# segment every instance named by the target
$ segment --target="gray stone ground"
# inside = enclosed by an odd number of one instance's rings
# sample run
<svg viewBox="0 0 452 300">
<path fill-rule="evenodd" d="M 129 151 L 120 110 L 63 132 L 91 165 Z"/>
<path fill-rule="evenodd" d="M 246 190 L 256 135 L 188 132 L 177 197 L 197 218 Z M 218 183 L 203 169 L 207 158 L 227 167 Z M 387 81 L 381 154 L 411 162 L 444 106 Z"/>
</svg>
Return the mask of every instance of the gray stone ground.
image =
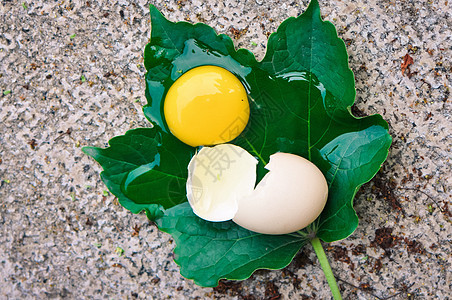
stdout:
<svg viewBox="0 0 452 300">
<path fill-rule="evenodd" d="M 119 206 L 112 195 L 103 193 L 106 188 L 99 178 L 101 168 L 81 151 L 81 147 L 89 145 L 104 146 L 109 139 L 139 126 L 149 126 L 140 109 L 145 104 L 142 52 L 150 34 L 148 2 L 143 0 L 55 1 L 21 1 L 1 0 L 0 5 L 0 208 L 0 299 L 70 298 L 75 299 L 191 298 L 274 299 L 281 293 L 281 299 L 330 299 L 330 293 L 312 248 L 307 245 L 288 268 L 277 271 L 258 271 L 250 279 L 237 283 L 226 282 L 216 289 L 198 287 L 180 276 L 171 255 L 174 244 L 168 235 L 160 232 L 142 215 L 133 215 Z M 362 188 L 354 203 L 361 221 L 357 231 L 348 239 L 325 246 L 345 299 L 449 299 L 452 288 L 451 261 L 451 157 L 451 53 L 452 3 L 445 1 L 411 1 L 325 0 L 320 2 L 323 16 L 335 24 L 341 38 L 345 40 L 356 79 L 357 97 L 355 110 L 356 115 L 380 113 L 389 121 L 394 142 L 387 162 L 374 180 Z M 250 1 L 226 0 L 219 5 L 199 0 L 160 1 L 154 3 L 170 20 L 204 21 L 219 32 L 233 36 L 237 46 L 250 48 L 260 59 L 264 55 L 267 34 L 274 31 L 283 19 L 303 12 L 308 1 Z M 401 64 L 406 53 L 413 59 L 412 65 L 402 74 Z"/>
</svg>

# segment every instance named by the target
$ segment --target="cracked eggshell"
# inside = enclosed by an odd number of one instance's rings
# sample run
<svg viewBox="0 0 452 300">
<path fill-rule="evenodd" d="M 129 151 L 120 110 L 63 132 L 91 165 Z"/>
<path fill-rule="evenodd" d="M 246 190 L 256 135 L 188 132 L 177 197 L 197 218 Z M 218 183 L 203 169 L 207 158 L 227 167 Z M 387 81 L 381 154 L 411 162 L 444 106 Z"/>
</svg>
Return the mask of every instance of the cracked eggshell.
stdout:
<svg viewBox="0 0 452 300">
<path fill-rule="evenodd" d="M 257 186 L 254 192 L 241 198 L 238 204 L 238 209 L 233 221 L 244 228 L 263 234 L 286 234 L 300 230 L 312 223 L 320 214 L 325 206 L 328 194 L 328 186 L 325 178 L 319 169 L 307 159 L 296 155 L 285 153 L 276 153 L 270 156 L 270 162 L 265 166 L 269 171 Z"/>
<path fill-rule="evenodd" d="M 187 198 L 195 214 L 201 218 L 210 221 L 224 221 L 231 220 L 237 212 L 239 199 L 253 192 L 254 187 L 256 180 L 256 170 L 257 160 L 245 150 L 240 147 L 230 144 L 222 144 L 211 147 L 203 147 L 191 160 L 188 167 L 188 178 L 186 184 Z"/>
</svg>

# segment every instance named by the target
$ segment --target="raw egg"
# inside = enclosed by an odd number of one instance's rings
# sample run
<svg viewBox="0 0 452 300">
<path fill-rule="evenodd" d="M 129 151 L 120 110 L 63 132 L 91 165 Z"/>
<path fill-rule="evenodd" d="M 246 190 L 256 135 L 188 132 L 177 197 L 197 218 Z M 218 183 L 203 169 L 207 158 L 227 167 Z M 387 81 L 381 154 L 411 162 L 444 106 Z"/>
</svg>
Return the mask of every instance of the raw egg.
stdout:
<svg viewBox="0 0 452 300">
<path fill-rule="evenodd" d="M 215 66 L 202 66 L 191 69 L 178 78 L 169 89 L 164 102 L 164 116 L 169 129 L 179 140 L 191 146 L 214 145 L 229 142 L 238 136 L 244 129 L 248 123 L 250 111 L 247 93 L 242 83 L 234 74 L 223 68 Z"/>
<path fill-rule="evenodd" d="M 224 221 L 232 219 L 237 224 L 251 231 L 266 234 L 286 234 L 303 229 L 315 220 L 320 214 L 325 206 L 328 194 L 328 185 L 321 171 L 312 163 L 303 157 L 292 154 L 278 152 L 270 156 L 270 162 L 265 166 L 269 171 L 255 188 L 257 160 L 245 150 L 237 146 L 229 144 L 223 144 L 212 147 L 204 147 L 193 158 L 189 165 L 187 185 L 187 198 L 195 213 L 201 218 L 211 221 Z"/>
</svg>

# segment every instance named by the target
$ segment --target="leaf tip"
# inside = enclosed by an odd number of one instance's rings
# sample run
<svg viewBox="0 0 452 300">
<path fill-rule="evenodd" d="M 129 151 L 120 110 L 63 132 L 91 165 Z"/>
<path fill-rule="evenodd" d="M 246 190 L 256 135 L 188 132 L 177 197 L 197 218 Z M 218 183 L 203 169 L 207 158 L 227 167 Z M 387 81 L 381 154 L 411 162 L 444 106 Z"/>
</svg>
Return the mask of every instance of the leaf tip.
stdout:
<svg viewBox="0 0 452 300">
<path fill-rule="evenodd" d="M 307 9 L 305 10 L 307 11 L 311 10 L 318 11 L 320 10 L 320 6 L 318 0 L 311 0 L 309 4 Z"/>
<path fill-rule="evenodd" d="M 156 20 L 161 19 L 168 21 L 162 13 L 154 4 L 150 4 L 149 9 L 150 9 L 151 23 L 151 24 L 156 21 Z"/>
<path fill-rule="evenodd" d="M 320 6 L 318 0 L 311 0 L 307 7 L 305 11 L 301 16 L 304 15 L 313 17 L 318 16 L 319 20 L 322 21 L 321 13 L 320 10 Z"/>
<path fill-rule="evenodd" d="M 100 148 L 88 146 L 84 146 L 86 147 L 82 147 L 82 149 L 81 149 L 83 153 L 93 158 L 95 157 L 95 152 Z"/>
<path fill-rule="evenodd" d="M 83 147 L 81 148 L 82 152 L 88 155 L 90 155 L 89 153 L 92 147 L 88 146 Z"/>
<path fill-rule="evenodd" d="M 159 11 L 154 4 L 150 4 L 149 7 L 151 15 L 153 15 L 151 14 L 157 12 L 155 11 L 159 12 Z"/>
</svg>

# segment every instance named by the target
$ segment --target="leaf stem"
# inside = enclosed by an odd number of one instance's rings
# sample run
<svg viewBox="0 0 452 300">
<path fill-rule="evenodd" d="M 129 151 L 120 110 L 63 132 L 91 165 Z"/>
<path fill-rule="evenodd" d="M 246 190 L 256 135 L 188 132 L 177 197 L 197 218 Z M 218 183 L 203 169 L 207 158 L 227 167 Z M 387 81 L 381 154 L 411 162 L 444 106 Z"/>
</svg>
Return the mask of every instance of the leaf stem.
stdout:
<svg viewBox="0 0 452 300">
<path fill-rule="evenodd" d="M 318 258 L 326 278 L 334 299 L 337 300 L 342 300 L 342 298 L 336 281 L 329 263 L 325 253 L 322 246 L 319 237 L 314 237 L 316 238 L 311 239 L 311 243 Z"/>
</svg>

